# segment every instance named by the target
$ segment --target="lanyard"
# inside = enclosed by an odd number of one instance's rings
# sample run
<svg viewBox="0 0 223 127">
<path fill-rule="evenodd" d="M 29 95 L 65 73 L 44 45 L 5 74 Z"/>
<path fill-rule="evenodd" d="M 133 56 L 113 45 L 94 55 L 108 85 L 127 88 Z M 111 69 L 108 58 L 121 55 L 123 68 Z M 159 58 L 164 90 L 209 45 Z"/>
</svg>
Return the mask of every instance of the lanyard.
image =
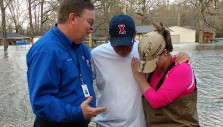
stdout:
<svg viewBox="0 0 223 127">
<path fill-rule="evenodd" d="M 69 47 L 68 48 L 64 42 L 57 33 L 57 31 L 56 33 L 53 29 L 53 31 L 58 38 L 59 38 L 63 45 L 66 49 L 68 53 L 72 59 L 72 60 L 76 66 L 77 67 L 80 78 L 81 83 L 84 84 L 85 84 L 84 81 L 82 74 L 81 75 L 80 65 L 79 56 L 78 58 L 77 51 L 78 49 L 77 48 Z M 75 54 L 76 60 L 78 61 L 75 61 L 75 60 L 71 54 L 71 51 L 70 53 L 69 48 L 74 50 Z M 77 49 L 76 51 L 75 49 L 76 49 Z M 83 51 L 82 52 L 83 54 Z"/>
<path fill-rule="evenodd" d="M 82 84 L 85 84 L 84 81 L 83 77 L 81 73 L 80 67 L 80 63 L 78 55 L 77 56 L 78 52 L 77 54 L 78 50 L 77 52 L 78 48 L 75 52 L 77 63 L 76 62 L 73 58 L 73 57 L 68 49 L 67 50 L 68 52 L 76 66 L 77 66 L 80 78 Z M 66 47 L 63 42 L 62 42 L 65 47 Z M 83 54 L 83 51 L 82 52 Z"/>
</svg>

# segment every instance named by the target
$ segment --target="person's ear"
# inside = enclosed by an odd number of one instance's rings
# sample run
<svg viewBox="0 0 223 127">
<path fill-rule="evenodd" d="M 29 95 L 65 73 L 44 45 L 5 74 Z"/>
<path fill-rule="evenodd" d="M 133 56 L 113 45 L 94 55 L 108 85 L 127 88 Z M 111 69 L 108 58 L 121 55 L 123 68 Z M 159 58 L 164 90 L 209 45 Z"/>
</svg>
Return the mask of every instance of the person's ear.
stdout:
<svg viewBox="0 0 223 127">
<path fill-rule="evenodd" d="M 169 54 L 168 53 L 167 49 L 165 49 L 164 48 L 163 53 L 165 56 Z"/>
<path fill-rule="evenodd" d="M 74 25 L 76 24 L 77 15 L 73 14 L 75 13 L 70 13 L 68 17 L 69 21 Z"/>
</svg>

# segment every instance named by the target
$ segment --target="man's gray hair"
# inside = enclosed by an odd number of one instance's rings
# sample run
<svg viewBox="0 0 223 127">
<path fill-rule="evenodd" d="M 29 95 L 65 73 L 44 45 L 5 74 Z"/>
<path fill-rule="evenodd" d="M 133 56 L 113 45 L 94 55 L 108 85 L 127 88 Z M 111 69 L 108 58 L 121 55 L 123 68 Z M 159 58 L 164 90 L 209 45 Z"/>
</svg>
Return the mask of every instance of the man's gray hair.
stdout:
<svg viewBox="0 0 223 127">
<path fill-rule="evenodd" d="M 90 1 L 92 0 L 61 0 L 60 3 L 58 10 L 58 15 L 57 17 L 58 23 L 64 23 L 68 18 L 70 14 L 70 13 L 74 13 L 79 16 L 81 16 L 84 9 L 94 10 L 95 8 L 92 2 Z"/>
</svg>

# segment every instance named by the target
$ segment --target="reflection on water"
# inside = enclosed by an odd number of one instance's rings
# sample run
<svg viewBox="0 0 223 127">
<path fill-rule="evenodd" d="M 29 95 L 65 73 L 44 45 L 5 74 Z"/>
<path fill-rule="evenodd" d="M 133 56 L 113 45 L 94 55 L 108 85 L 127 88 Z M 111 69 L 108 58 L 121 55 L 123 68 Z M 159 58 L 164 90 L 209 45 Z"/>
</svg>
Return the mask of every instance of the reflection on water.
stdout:
<svg viewBox="0 0 223 127">
<path fill-rule="evenodd" d="M 8 51 L 4 51 L 4 58 L 8 58 Z"/>
<path fill-rule="evenodd" d="M 27 49 L 23 47 L 20 47 L 10 46 L 7 52 L 4 52 L 3 47 L 4 46 L 0 46 L 0 127 L 32 127 L 33 121 L 34 116 L 33 116 L 29 102 L 26 77 L 26 72 L 25 55 L 27 51 Z M 18 48 L 20 49 L 15 49 Z"/>
<path fill-rule="evenodd" d="M 223 125 L 223 91 L 223 86 L 222 82 L 223 76 L 223 43 L 218 43 L 216 44 L 207 44 L 185 45 L 175 45 L 175 50 L 180 51 L 185 51 L 189 53 L 193 60 L 192 64 L 196 74 L 198 90 L 198 108 L 199 118 L 200 122 L 203 127 L 222 127 Z"/>
<path fill-rule="evenodd" d="M 180 44 L 174 45 L 174 53 L 181 51 L 187 52 L 192 58 L 192 63 L 196 76 L 197 80 L 198 94 L 198 106 L 199 120 L 202 127 L 219 127 L 223 126 L 223 86 L 222 82 L 223 76 L 223 43 L 217 43 L 213 44 Z M 31 108 L 29 102 L 26 77 L 26 69 L 25 55 L 30 46 L 24 47 L 9 46 L 8 52 L 4 52 L 3 47 L 4 46 L 0 46 L 0 97 L 0 127 L 32 127 L 34 116 L 32 113 Z"/>
</svg>

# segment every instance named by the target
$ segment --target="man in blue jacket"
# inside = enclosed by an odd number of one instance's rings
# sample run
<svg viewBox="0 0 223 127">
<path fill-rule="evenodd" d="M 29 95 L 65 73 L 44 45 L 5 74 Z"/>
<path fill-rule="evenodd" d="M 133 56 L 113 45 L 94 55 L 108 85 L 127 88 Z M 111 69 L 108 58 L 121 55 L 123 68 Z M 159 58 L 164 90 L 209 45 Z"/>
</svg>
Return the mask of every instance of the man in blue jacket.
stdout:
<svg viewBox="0 0 223 127">
<path fill-rule="evenodd" d="M 93 83 L 89 49 L 85 46 L 82 42 L 93 27 L 95 16 L 95 11 L 94 6 L 90 0 L 62 0 L 58 12 L 58 23 L 49 31 L 38 40 L 31 48 L 27 54 L 27 64 L 28 68 L 27 73 L 30 100 L 33 111 L 36 116 L 34 127 L 81 127 L 87 127 L 90 119 L 100 113 L 105 111 L 106 107 L 101 107 L 95 108 L 96 99 L 92 84 Z"/>
</svg>

